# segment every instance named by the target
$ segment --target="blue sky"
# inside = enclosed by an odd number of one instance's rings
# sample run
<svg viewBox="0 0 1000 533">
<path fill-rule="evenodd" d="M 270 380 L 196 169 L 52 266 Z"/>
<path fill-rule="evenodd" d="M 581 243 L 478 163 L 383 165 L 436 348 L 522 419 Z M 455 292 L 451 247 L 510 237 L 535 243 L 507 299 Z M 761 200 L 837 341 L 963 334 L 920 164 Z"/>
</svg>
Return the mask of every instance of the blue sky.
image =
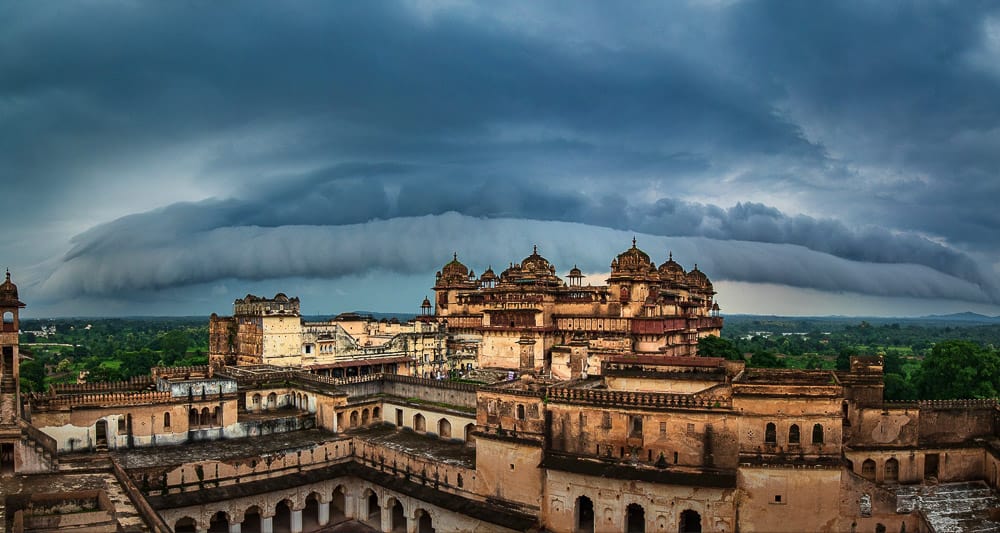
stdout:
<svg viewBox="0 0 1000 533">
<path fill-rule="evenodd" d="M 250 292 L 299 294 L 307 313 L 330 313 L 354 309 L 414 312 L 453 251 L 477 272 L 492 264 L 496 270 L 529 255 L 534 244 L 564 275 L 575 263 L 599 283 L 614 255 L 630 246 L 633 235 L 658 264 L 671 252 L 688 269 L 696 264 L 715 281 L 723 311 L 744 313 L 913 315 L 968 310 L 1000 315 L 1000 209 L 1000 10 L 991 2 L 785 2 L 745 1 L 635 2 L 415 2 L 146 2 L 0 3 L 0 201 L 5 231 L 0 232 L 0 266 L 9 266 L 32 316 L 228 313 L 233 298 Z"/>
</svg>

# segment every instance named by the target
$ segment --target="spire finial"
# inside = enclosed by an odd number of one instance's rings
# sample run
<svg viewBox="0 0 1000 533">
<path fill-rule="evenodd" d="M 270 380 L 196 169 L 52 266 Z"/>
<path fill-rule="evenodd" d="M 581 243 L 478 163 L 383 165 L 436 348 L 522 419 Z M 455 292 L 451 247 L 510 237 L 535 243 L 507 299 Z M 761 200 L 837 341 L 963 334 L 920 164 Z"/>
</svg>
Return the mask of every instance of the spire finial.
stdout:
<svg viewBox="0 0 1000 533">
<path fill-rule="evenodd" d="M 9 282 L 10 282 L 11 277 L 10 275 L 9 266 L 6 270 L 6 281 Z"/>
<path fill-rule="evenodd" d="M 537 245 L 533 245 L 533 254 L 537 255 Z"/>
<path fill-rule="evenodd" d="M 672 261 L 672 251 L 669 251 L 668 254 L 668 260 L 671 261 Z"/>
<path fill-rule="evenodd" d="M 456 262 L 457 260 L 457 251 L 455 252 L 453 252 L 453 258 Z"/>
<path fill-rule="evenodd" d="M 632 243 L 634 249 L 636 246 L 636 238 L 637 237 L 633 236 Z"/>
</svg>

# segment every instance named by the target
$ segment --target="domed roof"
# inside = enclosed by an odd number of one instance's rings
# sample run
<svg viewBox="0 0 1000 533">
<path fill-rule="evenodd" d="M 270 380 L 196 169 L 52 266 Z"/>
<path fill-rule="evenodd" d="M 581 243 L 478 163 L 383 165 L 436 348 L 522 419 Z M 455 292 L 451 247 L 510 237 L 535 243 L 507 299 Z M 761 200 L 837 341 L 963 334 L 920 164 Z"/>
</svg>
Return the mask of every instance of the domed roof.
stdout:
<svg viewBox="0 0 1000 533">
<path fill-rule="evenodd" d="M 18 300 L 18 290 L 16 285 L 12 283 L 9 269 L 6 272 L 6 278 L 3 284 L 0 284 L 0 306 L 9 307 L 23 307 L 26 305 Z"/>
<path fill-rule="evenodd" d="M 668 261 L 661 264 L 658 271 L 661 278 L 665 281 L 679 281 L 686 276 L 684 268 L 672 258 L 672 252 L 670 252 L 668 256 Z"/>
<path fill-rule="evenodd" d="M 569 272 L 569 277 L 582 277 L 582 272 L 575 264 L 574 266 Z"/>
<path fill-rule="evenodd" d="M 442 269 L 442 276 L 447 277 L 456 276 L 467 277 L 469 272 L 467 267 L 464 264 L 457 260 L 457 252 L 455 252 L 453 256 L 453 260 L 445 265 Z"/>
<path fill-rule="evenodd" d="M 457 251 L 453 256 L 453 260 L 445 265 L 438 274 L 436 285 L 440 286 L 447 285 L 458 285 L 467 286 L 470 282 L 470 271 L 464 264 L 457 260 Z"/>
<path fill-rule="evenodd" d="M 687 273 L 687 280 L 690 285 L 701 288 L 711 289 L 712 285 L 707 276 L 697 268 L 697 264 L 695 264 L 693 270 Z"/>
<path fill-rule="evenodd" d="M 632 247 L 620 254 L 611 262 L 612 277 L 623 276 L 633 279 L 640 279 L 649 280 L 651 272 L 655 274 L 655 265 L 647 254 L 636 247 L 636 239 L 633 237 Z"/>
<path fill-rule="evenodd" d="M 552 271 L 553 267 L 549 262 L 549 261 L 542 256 L 538 254 L 537 245 L 533 247 L 533 253 L 521 262 L 521 268 L 526 271 L 539 273 Z"/>
<path fill-rule="evenodd" d="M 427 308 L 431 307 L 431 304 L 428 298 L 428 297 L 425 296 L 421 305 L 422 308 Z"/>
<path fill-rule="evenodd" d="M 491 265 L 484 271 L 480 277 L 480 281 L 492 281 L 497 279 L 497 276 L 493 270 Z"/>
</svg>

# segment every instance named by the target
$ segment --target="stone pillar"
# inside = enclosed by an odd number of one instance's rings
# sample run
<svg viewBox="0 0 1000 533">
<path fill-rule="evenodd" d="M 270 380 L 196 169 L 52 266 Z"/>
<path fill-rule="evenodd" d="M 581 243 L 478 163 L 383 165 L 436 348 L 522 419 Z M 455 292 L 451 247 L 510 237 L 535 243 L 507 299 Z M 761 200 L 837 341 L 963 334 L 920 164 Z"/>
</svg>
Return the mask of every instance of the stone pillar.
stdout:
<svg viewBox="0 0 1000 533">
<path fill-rule="evenodd" d="M 381 508 L 381 531 L 384 533 L 391 533 L 392 519 L 392 509 L 387 505 L 383 505 Z"/>
<path fill-rule="evenodd" d="M 344 503 L 344 514 L 347 519 L 357 519 L 358 515 L 357 503 L 355 498 L 356 497 L 350 494 L 345 494 Z"/>
<path fill-rule="evenodd" d="M 233 523 L 229 525 L 229 533 L 241 533 L 241 523 Z"/>
<path fill-rule="evenodd" d="M 324 526 L 328 524 L 330 519 L 330 503 L 328 502 L 326 503 L 320 502 L 318 506 L 318 522 L 320 526 Z"/>
<path fill-rule="evenodd" d="M 302 510 L 292 510 L 290 518 L 290 525 L 291 533 L 302 533 L 303 527 L 302 522 L 303 524 Z"/>
<path fill-rule="evenodd" d="M 261 533 L 273 533 L 273 517 L 261 517 Z"/>
</svg>

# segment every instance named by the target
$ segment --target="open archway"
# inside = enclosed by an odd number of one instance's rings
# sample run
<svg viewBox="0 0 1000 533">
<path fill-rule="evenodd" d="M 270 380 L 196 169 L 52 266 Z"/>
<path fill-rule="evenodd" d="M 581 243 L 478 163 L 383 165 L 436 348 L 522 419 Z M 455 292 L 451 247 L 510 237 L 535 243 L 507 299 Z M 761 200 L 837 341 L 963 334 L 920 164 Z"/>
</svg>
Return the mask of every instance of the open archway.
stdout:
<svg viewBox="0 0 1000 533">
<path fill-rule="evenodd" d="M 321 524 L 319 515 L 320 501 L 319 495 L 317 493 L 313 492 L 306 497 L 305 504 L 302 514 L 302 523 L 303 531 L 310 531 L 318 528 L 326 524 Z"/>
<path fill-rule="evenodd" d="M 345 507 L 346 501 L 344 486 L 338 486 L 333 490 L 330 507 L 330 512 L 331 522 L 336 523 L 346 519 Z"/>
<path fill-rule="evenodd" d="M 701 533 L 702 529 L 701 518 L 698 512 L 689 509 L 684 511 L 680 514 L 679 529 L 679 533 Z"/>
<path fill-rule="evenodd" d="M 244 511 L 244 518 L 241 524 L 241 533 L 261 533 L 262 526 L 261 513 L 260 507 L 253 506 Z"/>
<path fill-rule="evenodd" d="M 286 532 L 291 531 L 291 517 L 292 505 L 289 500 L 281 500 L 275 507 L 274 517 L 272 519 L 273 532 Z"/>
<path fill-rule="evenodd" d="M 429 513 L 422 509 L 418 509 L 416 512 L 417 525 L 416 530 L 417 533 L 436 533 L 432 522 L 432 518 Z"/>
<path fill-rule="evenodd" d="M 229 533 L 230 522 L 229 517 L 225 512 L 219 511 L 210 518 L 209 533 Z"/>
<path fill-rule="evenodd" d="M 594 533 L 595 519 L 594 508 L 592 500 L 586 496 L 581 496 L 576 499 L 574 511 L 575 519 L 575 531 L 579 533 Z"/>
<path fill-rule="evenodd" d="M 634 503 L 627 505 L 626 512 L 625 529 L 626 533 L 645 533 L 645 513 L 644 509 L 641 505 Z"/>
<path fill-rule="evenodd" d="M 184 517 L 178 520 L 177 520 L 174 526 L 174 533 L 197 533 L 197 525 L 195 519 L 190 517 Z"/>
<path fill-rule="evenodd" d="M 400 501 L 393 499 L 391 506 L 390 529 L 391 533 L 406 533 L 407 529 L 407 522 L 404 509 Z"/>
<path fill-rule="evenodd" d="M 365 498 L 366 504 L 366 522 L 377 529 L 381 530 L 381 508 L 379 504 L 378 497 L 371 489 L 367 489 Z"/>
</svg>

